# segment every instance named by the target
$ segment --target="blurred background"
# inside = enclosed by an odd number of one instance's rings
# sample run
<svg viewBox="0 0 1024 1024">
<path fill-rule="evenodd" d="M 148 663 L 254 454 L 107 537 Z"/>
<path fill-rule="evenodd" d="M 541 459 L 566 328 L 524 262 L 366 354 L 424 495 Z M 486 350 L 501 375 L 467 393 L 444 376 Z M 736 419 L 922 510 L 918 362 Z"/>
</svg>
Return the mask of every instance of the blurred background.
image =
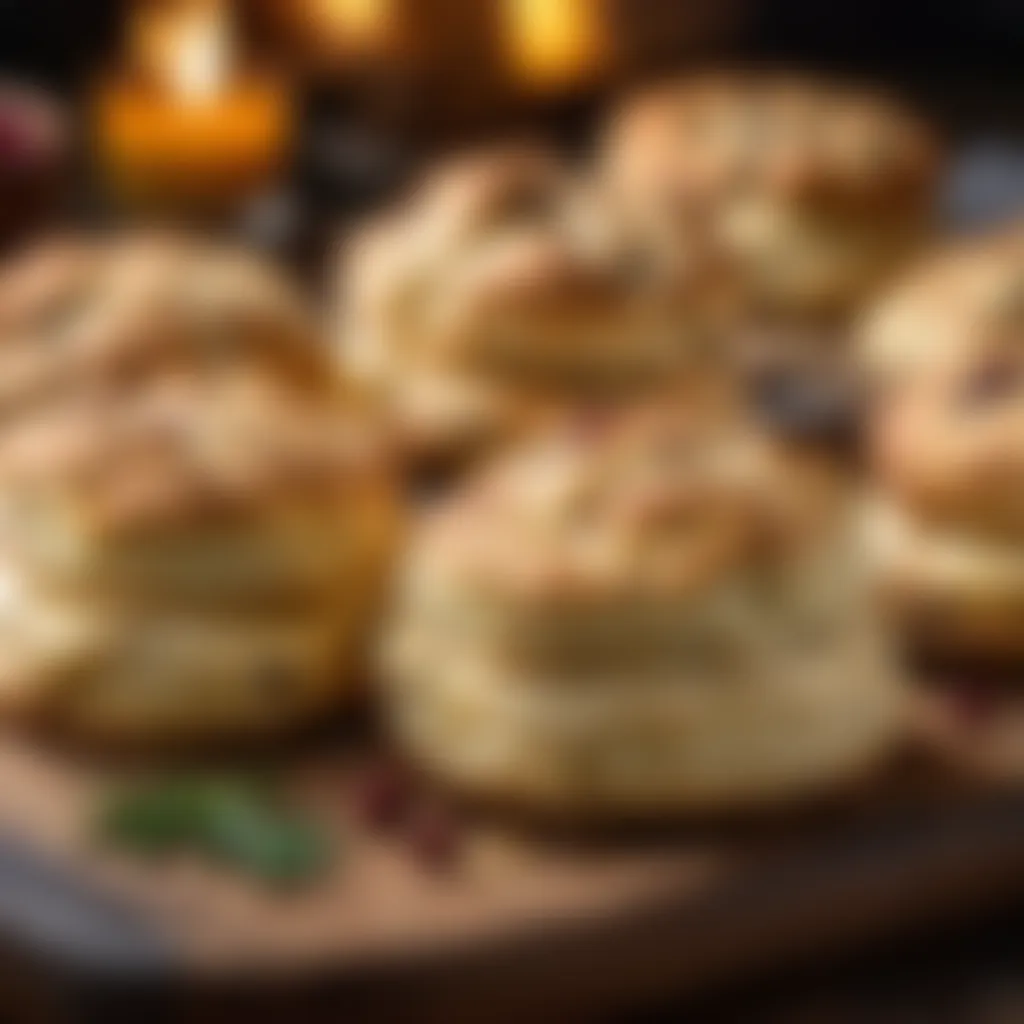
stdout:
<svg viewBox="0 0 1024 1024">
<path fill-rule="evenodd" d="M 628 83 L 681 67 L 726 60 L 784 62 L 868 77 L 908 91 L 966 145 L 972 182 L 979 162 L 987 196 L 980 212 L 956 195 L 970 216 L 987 216 L 1016 202 L 1017 132 L 1020 120 L 1024 6 L 1014 0 L 955 0 L 929 5 L 866 0 L 462 0 L 244 0 L 238 4 L 221 86 L 230 92 L 228 64 L 260 62 L 289 77 L 288 100 L 296 105 L 288 154 L 299 205 L 315 204 L 315 213 L 360 209 L 399 181 L 435 150 L 516 129 L 552 134 L 570 146 L 584 139 L 593 114 Z M 6 73 L 61 91 L 75 104 L 88 106 L 96 82 L 141 57 L 138 7 L 134 0 L 0 0 L 0 64 Z M 106 127 L 87 114 L 79 122 L 93 147 Z"/>
</svg>

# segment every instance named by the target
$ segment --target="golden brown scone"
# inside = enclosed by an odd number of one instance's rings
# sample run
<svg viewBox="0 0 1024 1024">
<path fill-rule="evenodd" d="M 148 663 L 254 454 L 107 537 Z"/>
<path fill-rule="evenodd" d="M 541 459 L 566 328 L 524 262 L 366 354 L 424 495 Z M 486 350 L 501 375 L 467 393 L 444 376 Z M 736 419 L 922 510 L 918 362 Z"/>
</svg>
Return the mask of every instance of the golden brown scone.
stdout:
<svg viewBox="0 0 1024 1024">
<path fill-rule="evenodd" d="M 603 205 L 548 152 L 526 146 L 510 146 L 458 158 L 432 171 L 402 203 L 364 231 L 344 253 L 340 275 L 339 357 L 346 371 L 369 383 L 386 405 L 411 449 L 425 453 L 470 452 L 544 422 L 569 401 L 600 395 L 605 400 L 660 386 L 691 369 L 698 330 L 679 316 L 668 318 L 659 304 L 668 301 L 667 281 L 678 272 L 653 246 L 637 247 L 605 212 Z"/>
<path fill-rule="evenodd" d="M 935 144 L 923 125 L 891 101 L 854 87 L 779 73 L 753 71 L 698 75 L 657 86 L 626 101 L 611 117 L 602 147 L 601 174 L 606 187 L 633 220 L 659 232 L 670 226 L 684 241 L 700 235 L 729 267 L 735 302 L 756 315 L 816 317 L 844 314 L 857 305 L 919 242 L 927 228 L 938 164 Z"/>
<path fill-rule="evenodd" d="M 873 533 L 886 588 L 915 641 L 939 652 L 1021 656 L 1024 652 L 1024 561 L 1021 556 L 1024 518 L 1024 228 L 1016 228 L 939 253 L 908 274 L 866 321 L 861 356 L 872 397 L 869 444 L 880 492 Z"/>
<path fill-rule="evenodd" d="M 294 291 L 278 275 L 248 255 L 174 235 L 139 234 L 112 243 L 70 238 L 46 242 L 5 268 L 0 284 L 0 413 L 43 396 L 59 399 L 63 387 L 80 394 L 86 387 L 129 388 L 133 378 L 161 372 L 215 373 L 232 371 L 237 366 L 270 371 L 293 386 L 321 393 L 336 387 L 316 326 Z"/>
<path fill-rule="evenodd" d="M 448 783 L 480 795 L 547 812 L 615 817 L 677 811 L 713 812 L 821 791 L 870 769 L 884 755 L 902 726 L 902 693 L 861 583 L 844 496 L 823 468 L 772 448 L 743 425 L 689 414 L 678 409 L 652 408 L 603 424 L 571 424 L 492 465 L 436 514 L 415 545 L 385 649 L 387 703 L 396 733 L 413 755 Z"/>
<path fill-rule="evenodd" d="M 301 303 L 276 276 L 256 263 L 187 241 L 146 238 L 96 244 L 67 244 L 33 253 L 0 281 L 0 558 L 3 579 L 0 623 L 9 653 L 0 672 L 0 707 L 93 736 L 140 742 L 217 738 L 286 728 L 339 699 L 349 686 L 356 640 L 381 596 L 398 518 L 385 458 L 372 434 L 347 407 Z"/>
</svg>

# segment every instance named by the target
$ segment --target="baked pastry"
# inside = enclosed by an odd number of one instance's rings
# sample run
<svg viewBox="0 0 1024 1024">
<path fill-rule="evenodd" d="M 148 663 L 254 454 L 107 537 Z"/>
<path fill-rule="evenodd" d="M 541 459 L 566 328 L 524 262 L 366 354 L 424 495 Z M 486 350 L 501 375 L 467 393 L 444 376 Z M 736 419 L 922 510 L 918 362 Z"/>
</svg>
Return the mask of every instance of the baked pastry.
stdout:
<svg viewBox="0 0 1024 1024">
<path fill-rule="evenodd" d="M 867 319 L 861 353 L 872 400 L 868 440 L 880 493 L 874 515 L 872 537 L 887 595 L 915 644 L 934 652 L 1016 657 L 1024 653 L 1021 619 L 1024 605 L 1024 369 L 1024 230 L 1018 227 L 997 236 L 970 243 L 936 255 L 911 272 Z"/>
<path fill-rule="evenodd" d="M 5 654 L 0 669 L 0 706 L 88 736 L 139 742 L 217 738 L 282 729 L 337 701 L 350 684 L 355 644 L 381 591 L 396 518 L 384 461 L 367 429 L 346 409 L 330 363 L 296 297 L 272 272 L 246 258 L 181 240 L 144 238 L 104 244 L 55 243 L 17 263 L 0 282 L 0 623 Z"/>
<path fill-rule="evenodd" d="M 345 370 L 368 385 L 380 397 L 413 453 L 457 457 L 542 422 L 568 401 L 598 396 L 605 401 L 668 383 L 692 368 L 697 346 L 694 319 L 667 318 L 658 305 L 669 293 L 665 282 L 678 271 L 652 246 L 634 247 L 596 200 L 549 152 L 525 146 L 510 146 L 457 159 L 433 171 L 398 208 L 370 226 L 343 254 L 338 350 Z"/>
<path fill-rule="evenodd" d="M 901 725 L 902 693 L 859 579 L 857 551 L 850 545 L 840 488 L 824 466 L 769 447 L 757 432 L 675 408 L 646 409 L 612 422 L 573 424 L 493 463 L 433 516 L 414 548 L 385 647 L 387 696 L 394 729 L 411 754 L 444 780 L 471 793 L 538 811 L 600 817 L 676 811 L 714 811 L 808 794 L 867 771 L 885 753 Z"/>
<path fill-rule="evenodd" d="M 697 76 L 661 85 L 628 100 L 612 117 L 602 146 L 602 177 L 609 192 L 632 220 L 658 233 L 672 227 L 684 241 L 701 234 L 707 247 L 729 266 L 735 302 L 758 316 L 830 317 L 849 312 L 916 247 L 928 227 L 938 162 L 934 143 L 924 125 L 889 100 L 852 87 L 777 73 L 751 71 Z"/>
</svg>

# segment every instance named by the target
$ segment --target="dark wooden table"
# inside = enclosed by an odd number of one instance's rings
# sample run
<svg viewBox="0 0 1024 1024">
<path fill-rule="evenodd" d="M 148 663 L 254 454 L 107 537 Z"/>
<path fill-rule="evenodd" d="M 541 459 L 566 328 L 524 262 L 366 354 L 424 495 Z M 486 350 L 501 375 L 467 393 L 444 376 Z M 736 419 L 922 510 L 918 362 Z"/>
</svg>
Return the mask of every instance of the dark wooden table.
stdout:
<svg viewBox="0 0 1024 1024">
<path fill-rule="evenodd" d="M 693 1024 L 1017 1024 L 1024 1019 L 1024 903 L 1017 902 L 995 913 L 972 919 L 958 927 L 905 937 L 899 941 L 883 943 L 854 955 L 756 979 L 737 989 L 715 990 L 698 1000 L 668 1001 L 620 1019 L 623 1024 L 669 1024 L 680 1020 Z"/>
</svg>

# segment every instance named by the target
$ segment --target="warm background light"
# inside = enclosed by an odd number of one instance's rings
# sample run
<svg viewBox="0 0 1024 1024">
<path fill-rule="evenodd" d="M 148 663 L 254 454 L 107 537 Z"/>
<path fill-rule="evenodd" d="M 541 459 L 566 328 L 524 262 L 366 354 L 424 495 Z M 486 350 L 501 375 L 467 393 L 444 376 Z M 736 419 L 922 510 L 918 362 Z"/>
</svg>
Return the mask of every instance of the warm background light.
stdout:
<svg viewBox="0 0 1024 1024">
<path fill-rule="evenodd" d="M 345 38 L 348 42 L 369 44 L 387 35 L 393 20 L 392 0 L 311 0 L 315 19 L 322 26 Z"/>
<path fill-rule="evenodd" d="M 289 15 L 310 52 L 334 59 L 347 60 L 360 60 L 377 56 L 391 48 L 396 37 L 398 22 L 394 0 L 290 0 L 295 5 Z"/>
<path fill-rule="evenodd" d="M 600 0 L 504 0 L 506 45 L 513 71 L 519 81 L 527 86 L 544 89 L 568 86 L 586 79 L 600 68 L 606 49 L 605 29 Z"/>
</svg>

